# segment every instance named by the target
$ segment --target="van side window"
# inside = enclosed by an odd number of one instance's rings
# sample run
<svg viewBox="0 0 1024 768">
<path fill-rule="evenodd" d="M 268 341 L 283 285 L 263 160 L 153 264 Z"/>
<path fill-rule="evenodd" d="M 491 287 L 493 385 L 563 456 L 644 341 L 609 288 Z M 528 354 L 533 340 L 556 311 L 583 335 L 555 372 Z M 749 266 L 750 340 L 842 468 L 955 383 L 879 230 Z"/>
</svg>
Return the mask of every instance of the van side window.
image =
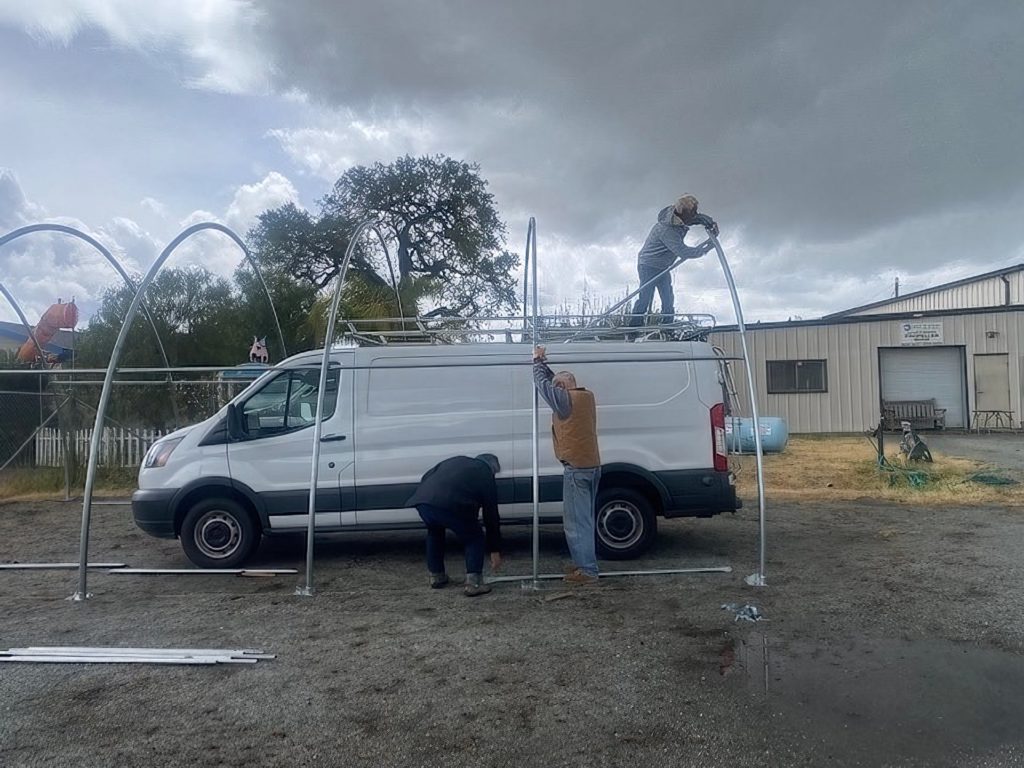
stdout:
<svg viewBox="0 0 1024 768">
<path fill-rule="evenodd" d="M 242 426 L 250 439 L 258 438 L 297 430 L 312 425 L 315 419 L 319 378 L 319 369 L 301 369 L 283 372 L 269 381 L 245 401 L 242 407 Z M 337 401 L 339 369 L 328 370 L 324 420 L 329 419 L 334 413 Z"/>
</svg>

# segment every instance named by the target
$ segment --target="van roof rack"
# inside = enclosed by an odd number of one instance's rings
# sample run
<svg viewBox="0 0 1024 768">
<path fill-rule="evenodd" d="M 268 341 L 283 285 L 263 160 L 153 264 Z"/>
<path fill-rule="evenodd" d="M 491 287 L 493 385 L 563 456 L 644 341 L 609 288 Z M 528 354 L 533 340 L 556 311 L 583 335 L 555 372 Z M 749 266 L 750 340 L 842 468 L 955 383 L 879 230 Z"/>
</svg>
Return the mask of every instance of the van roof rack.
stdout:
<svg viewBox="0 0 1024 768">
<path fill-rule="evenodd" d="M 531 343 L 533 339 L 533 318 L 517 316 L 477 316 L 471 317 L 433 316 L 428 314 L 404 318 L 339 319 L 338 324 L 345 340 L 362 345 L 404 345 L 449 344 L 479 342 Z M 558 314 L 537 316 L 537 339 L 545 343 L 576 341 L 704 341 L 715 326 L 715 317 L 709 314 L 687 314 L 638 316 L 625 314 L 613 315 Z M 630 326 L 630 320 L 640 317 L 640 325 Z"/>
</svg>

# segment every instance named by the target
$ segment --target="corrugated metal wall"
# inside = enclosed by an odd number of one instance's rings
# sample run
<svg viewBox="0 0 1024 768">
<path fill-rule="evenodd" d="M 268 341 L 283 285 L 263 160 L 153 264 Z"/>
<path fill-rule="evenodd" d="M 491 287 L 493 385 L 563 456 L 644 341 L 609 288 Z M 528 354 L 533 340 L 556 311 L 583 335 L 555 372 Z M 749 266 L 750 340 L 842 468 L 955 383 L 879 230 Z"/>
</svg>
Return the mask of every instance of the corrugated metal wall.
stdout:
<svg viewBox="0 0 1024 768">
<path fill-rule="evenodd" d="M 914 297 L 894 299 L 890 302 L 849 314 L 857 316 L 926 311 L 1006 306 L 1006 284 L 1001 277 L 996 276 Z M 1010 290 L 1010 304 L 1024 304 L 1024 270 L 1006 275 Z"/>
<path fill-rule="evenodd" d="M 857 432 L 879 422 L 879 347 L 901 347 L 901 320 L 868 320 L 862 322 L 827 324 L 796 324 L 782 327 L 762 328 L 748 326 L 747 337 L 755 372 L 760 413 L 785 418 L 792 432 Z M 1021 345 L 1024 340 L 1024 312 L 999 312 L 924 318 L 929 321 L 942 322 L 944 346 L 965 346 L 968 408 L 974 409 L 974 354 L 1009 353 L 1010 401 L 1017 426 L 1022 420 L 1022 384 L 1024 380 L 1024 358 Z M 767 360 L 806 360 L 823 359 L 827 361 L 828 391 L 823 393 L 767 394 Z M 731 356 L 741 356 L 739 336 L 736 331 L 715 331 L 709 339 Z M 733 372 L 740 396 L 741 412 L 748 416 L 750 411 L 742 362 L 734 362 Z"/>
</svg>

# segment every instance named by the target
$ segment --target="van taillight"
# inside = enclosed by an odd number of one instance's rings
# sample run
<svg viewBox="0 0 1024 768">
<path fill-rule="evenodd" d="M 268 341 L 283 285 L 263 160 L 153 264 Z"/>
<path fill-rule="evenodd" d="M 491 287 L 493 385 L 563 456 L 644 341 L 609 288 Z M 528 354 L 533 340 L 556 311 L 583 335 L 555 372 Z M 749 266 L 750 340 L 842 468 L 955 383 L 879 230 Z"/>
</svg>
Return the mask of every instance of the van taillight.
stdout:
<svg viewBox="0 0 1024 768">
<path fill-rule="evenodd" d="M 728 471 L 728 460 L 725 430 L 725 404 L 717 404 L 711 408 L 711 425 L 714 466 L 715 471 Z"/>
</svg>

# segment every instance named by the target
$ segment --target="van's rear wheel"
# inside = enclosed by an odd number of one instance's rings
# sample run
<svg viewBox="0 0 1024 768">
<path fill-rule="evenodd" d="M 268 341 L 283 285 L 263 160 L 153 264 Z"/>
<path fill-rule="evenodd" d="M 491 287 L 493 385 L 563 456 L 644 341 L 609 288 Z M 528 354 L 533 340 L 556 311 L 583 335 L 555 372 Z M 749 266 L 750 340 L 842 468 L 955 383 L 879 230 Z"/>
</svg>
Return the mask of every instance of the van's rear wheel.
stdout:
<svg viewBox="0 0 1024 768">
<path fill-rule="evenodd" d="M 188 558 L 196 565 L 203 568 L 239 568 L 257 548 L 261 533 L 252 515 L 240 504 L 230 499 L 213 498 L 200 501 L 190 509 L 183 520 L 180 537 L 183 549 Z"/>
<path fill-rule="evenodd" d="M 655 509 L 647 497 L 632 488 L 622 487 L 612 487 L 599 492 L 596 505 L 596 540 L 598 556 L 603 559 L 614 560 L 632 559 L 639 556 L 651 546 L 656 535 L 657 527 Z"/>
</svg>

